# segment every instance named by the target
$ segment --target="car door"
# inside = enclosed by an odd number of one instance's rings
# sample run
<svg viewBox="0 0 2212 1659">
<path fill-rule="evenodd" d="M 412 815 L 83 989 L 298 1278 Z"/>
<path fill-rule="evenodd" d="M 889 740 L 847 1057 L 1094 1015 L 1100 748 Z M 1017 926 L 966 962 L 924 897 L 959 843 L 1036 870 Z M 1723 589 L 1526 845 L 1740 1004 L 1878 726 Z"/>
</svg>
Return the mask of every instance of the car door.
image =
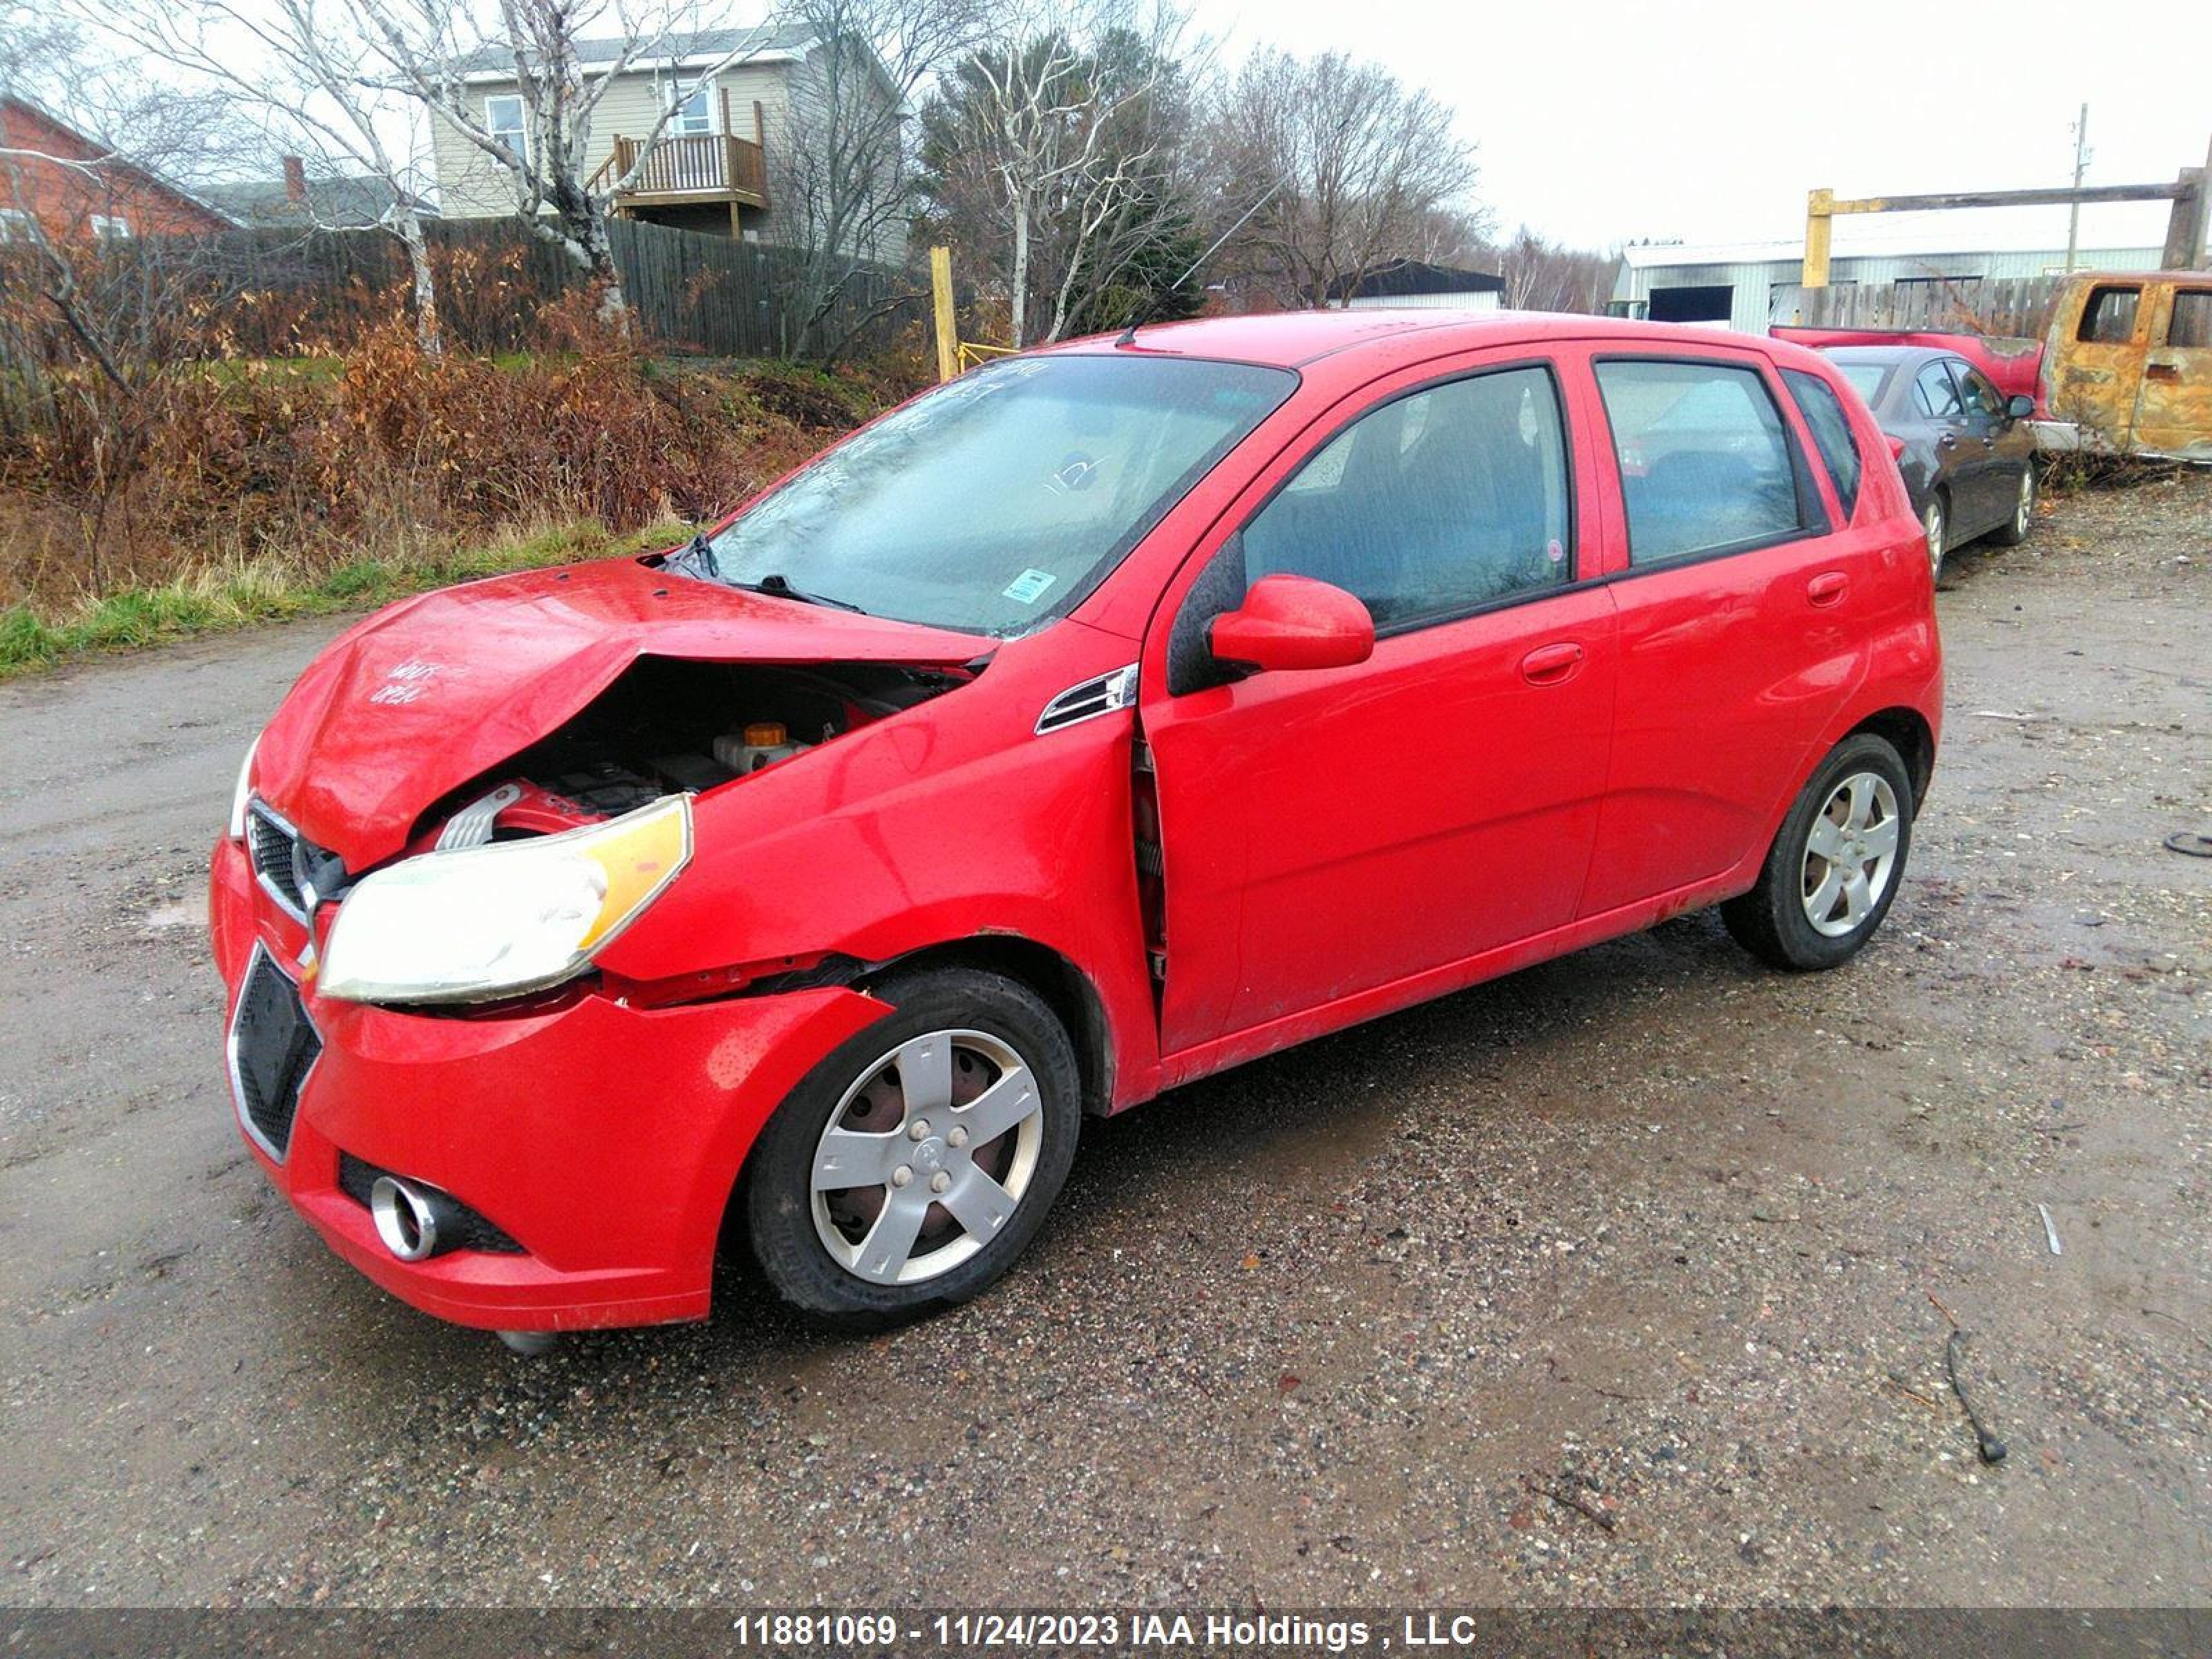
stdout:
<svg viewBox="0 0 2212 1659">
<path fill-rule="evenodd" d="M 2142 281 L 2093 283 L 2081 296 L 2077 310 L 2069 306 L 2056 317 L 2046 351 L 2050 415 L 2057 421 L 2076 423 L 2089 443 L 2124 452 L 2129 447 L 2145 362 L 2149 318 Z"/>
<path fill-rule="evenodd" d="M 1480 356 L 1401 374 L 1340 403 L 1253 482 L 1170 587 L 1146 641 L 1139 696 L 1164 848 L 1162 1054 L 1171 1056 L 1229 1035 L 1255 1032 L 1249 1053 L 1276 1045 L 1265 1029 L 1340 1003 L 1358 1018 L 1359 997 L 1571 921 L 1586 871 L 1607 761 L 1614 667 L 1612 604 L 1583 562 L 1589 453 L 1566 420 L 1554 362 Z M 1231 677 L 1206 652 L 1206 629 L 1261 575 L 1281 572 L 1322 579 L 1356 594 L 1373 614 L 1378 635 L 1370 659 L 1349 667 Z M 1333 1023 L 1327 1014 L 1280 1036 L 1285 1042 Z"/>
<path fill-rule="evenodd" d="M 1936 358 L 1923 364 L 1915 374 L 1911 390 L 1913 405 L 1927 425 L 1934 443 L 1935 469 L 1929 481 L 1929 489 L 1941 489 L 1948 501 L 1951 527 L 1948 539 L 1954 544 L 1961 539 L 1961 529 L 1980 509 L 1974 498 L 1975 486 L 1968 444 L 1970 435 L 1960 391 L 1946 361 Z"/>
<path fill-rule="evenodd" d="M 1946 360 L 1959 390 L 1964 427 L 1958 448 L 1961 476 L 1968 481 L 1973 507 L 1971 521 L 1958 526 L 1953 538 L 1955 544 L 1997 527 L 2012 517 L 2017 501 L 2021 463 L 2014 422 L 2006 412 L 2006 399 L 1988 377 L 1964 359 Z"/>
<path fill-rule="evenodd" d="M 1695 358 L 1653 353 L 1600 354 L 1592 365 L 1616 457 L 1601 478 L 1618 495 L 1627 563 L 1611 585 L 1620 622 L 1620 662 L 1613 763 L 1581 913 L 1589 918 L 1675 893 L 1734 870 L 1765 847 L 1775 805 L 1802 781 L 1814 742 L 1864 672 L 1864 646 L 1852 619 L 1869 597 L 1857 565 L 1881 543 L 1878 529 L 1853 529 L 1832 537 L 1829 499 L 1812 469 L 1801 425 L 1764 357 L 1699 346 Z"/>
<path fill-rule="evenodd" d="M 2157 342 L 2146 354 L 2134 422 L 2134 444 L 2138 450 L 2171 456 L 2212 459 L 2212 276 L 2197 283 L 2176 283 L 2160 300 L 2151 322 L 2150 338 Z"/>
</svg>

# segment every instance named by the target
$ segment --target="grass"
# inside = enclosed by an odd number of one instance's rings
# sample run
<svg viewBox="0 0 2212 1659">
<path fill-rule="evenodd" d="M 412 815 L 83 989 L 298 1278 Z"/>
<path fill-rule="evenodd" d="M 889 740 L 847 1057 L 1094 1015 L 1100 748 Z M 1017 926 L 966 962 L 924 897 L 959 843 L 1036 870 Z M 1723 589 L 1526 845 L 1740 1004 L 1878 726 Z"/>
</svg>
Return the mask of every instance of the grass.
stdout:
<svg viewBox="0 0 2212 1659">
<path fill-rule="evenodd" d="M 501 538 L 485 545 L 422 556 L 362 560 L 312 574 L 277 558 L 245 561 L 199 572 L 164 586 L 115 592 L 58 616 L 46 616 L 22 604 L 0 610 L 0 679 L 36 672 L 85 654 L 137 648 L 277 620 L 372 608 L 405 595 L 480 577 L 591 558 L 639 552 L 684 540 L 690 527 L 671 520 L 625 534 L 611 533 L 594 521 L 558 524 Z"/>
</svg>

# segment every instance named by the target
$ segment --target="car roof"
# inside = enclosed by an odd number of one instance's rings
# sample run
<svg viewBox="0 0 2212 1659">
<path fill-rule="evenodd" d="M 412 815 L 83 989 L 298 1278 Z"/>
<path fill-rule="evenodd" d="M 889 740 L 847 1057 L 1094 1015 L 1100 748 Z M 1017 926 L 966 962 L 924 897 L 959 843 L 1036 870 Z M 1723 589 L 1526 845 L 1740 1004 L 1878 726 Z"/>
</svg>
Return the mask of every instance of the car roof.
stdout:
<svg viewBox="0 0 2212 1659">
<path fill-rule="evenodd" d="M 1381 345 L 1415 335 L 1431 336 L 1437 352 L 1564 339 L 1601 339 L 1641 346 L 1692 349 L 1699 344 L 1758 349 L 1780 358 L 1796 353 L 1786 343 L 1719 330 L 1579 314 L 1528 312 L 1376 308 L 1291 312 L 1144 325 L 1129 347 L 1119 345 L 1120 334 L 1099 334 L 1046 349 L 1062 353 L 1141 352 L 1147 355 L 1237 362 L 1292 368 L 1363 346 Z"/>
</svg>

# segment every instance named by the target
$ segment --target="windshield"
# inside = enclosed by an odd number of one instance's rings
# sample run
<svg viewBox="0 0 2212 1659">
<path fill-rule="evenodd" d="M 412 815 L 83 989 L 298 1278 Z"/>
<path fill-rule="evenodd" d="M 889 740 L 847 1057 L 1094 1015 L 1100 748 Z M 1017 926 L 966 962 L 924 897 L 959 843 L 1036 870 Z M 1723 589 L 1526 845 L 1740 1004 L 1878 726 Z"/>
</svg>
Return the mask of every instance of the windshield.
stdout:
<svg viewBox="0 0 2212 1659">
<path fill-rule="evenodd" d="M 1079 356 L 1018 359 L 976 371 L 884 418 L 754 505 L 710 541 L 711 558 L 694 561 L 694 572 L 917 623 L 1000 635 L 1020 632 L 1066 610 L 1097 584 L 1178 499 L 1296 387 L 1297 376 L 1285 370 L 1217 362 Z"/>
<path fill-rule="evenodd" d="M 1891 370 L 1891 365 L 1886 363 L 1844 361 L 1835 364 L 1844 377 L 1870 408 L 1876 404 L 1878 395 Z"/>
</svg>

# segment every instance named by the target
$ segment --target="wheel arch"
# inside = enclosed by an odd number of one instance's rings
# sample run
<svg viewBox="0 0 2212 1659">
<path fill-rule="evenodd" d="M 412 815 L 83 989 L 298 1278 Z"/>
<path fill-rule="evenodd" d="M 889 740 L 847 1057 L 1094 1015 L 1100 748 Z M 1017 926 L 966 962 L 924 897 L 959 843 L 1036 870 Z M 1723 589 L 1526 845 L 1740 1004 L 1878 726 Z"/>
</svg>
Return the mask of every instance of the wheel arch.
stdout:
<svg viewBox="0 0 2212 1659">
<path fill-rule="evenodd" d="M 1926 718 L 1917 709 L 1900 705 L 1885 708 L 1866 717 L 1844 735 L 1847 738 L 1864 732 L 1880 736 L 1891 744 L 1905 761 L 1912 786 L 1914 816 L 1917 815 L 1925 795 L 1935 763 L 1935 735 Z"/>
<path fill-rule="evenodd" d="M 1042 999 L 1067 1030 L 1076 1052 L 1085 1113 L 1102 1116 L 1112 1109 L 1115 1062 L 1111 1029 L 1103 998 L 1088 975 L 1069 958 L 1050 946 L 1015 933 L 990 933 L 921 946 L 875 965 L 858 983 L 865 990 L 890 974 L 958 967 L 999 973 L 1027 987 Z"/>
</svg>

